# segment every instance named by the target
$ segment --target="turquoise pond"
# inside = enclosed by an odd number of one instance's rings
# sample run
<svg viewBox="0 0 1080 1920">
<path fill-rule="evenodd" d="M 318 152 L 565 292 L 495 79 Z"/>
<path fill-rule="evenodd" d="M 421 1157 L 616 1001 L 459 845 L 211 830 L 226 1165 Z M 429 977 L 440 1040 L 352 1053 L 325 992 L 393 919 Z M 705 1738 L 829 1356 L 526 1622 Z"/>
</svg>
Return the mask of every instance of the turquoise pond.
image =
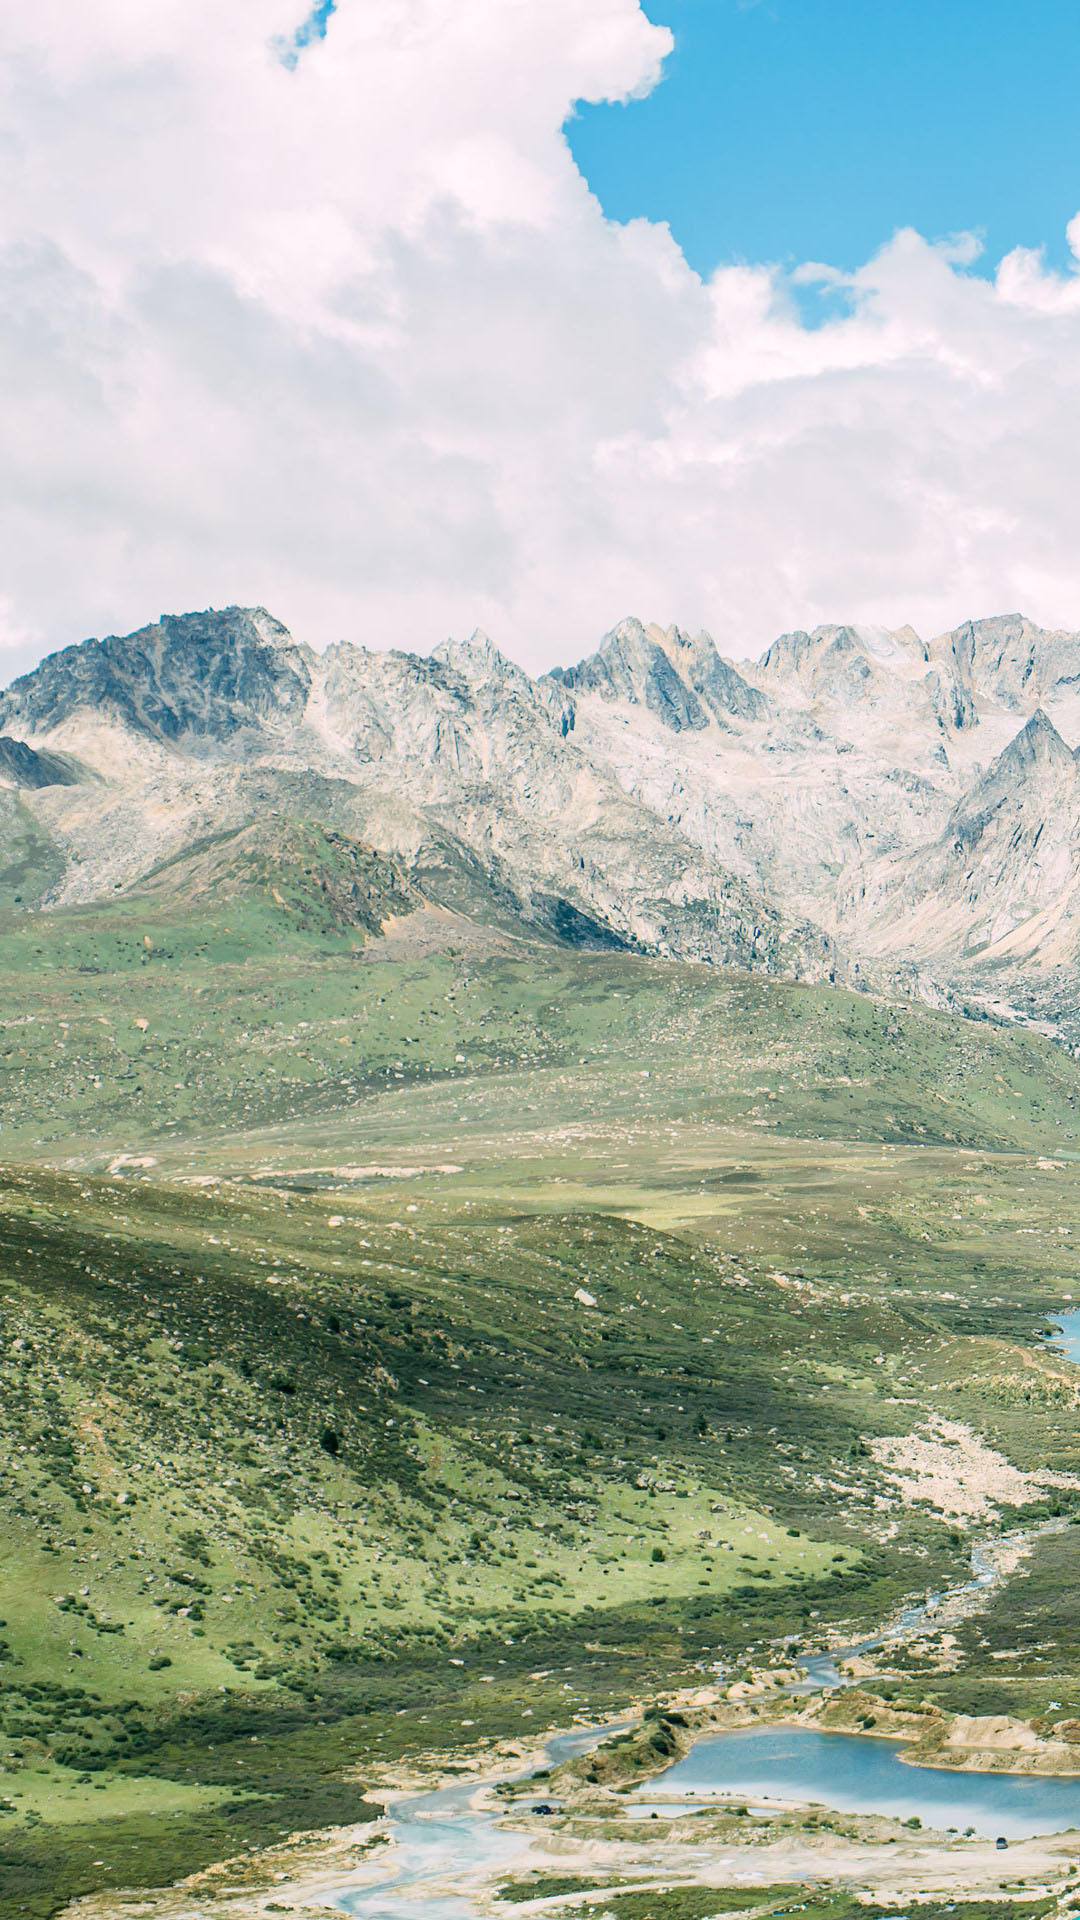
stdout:
<svg viewBox="0 0 1080 1920">
<path fill-rule="evenodd" d="M 688 1755 L 652 1783 L 656 1796 L 694 1796 L 700 1801 L 718 1794 L 819 1803 L 836 1811 L 884 1814 L 902 1820 L 917 1817 L 925 1827 L 963 1831 L 970 1826 L 986 1837 L 1018 1838 L 1080 1826 L 1080 1779 L 968 1773 L 905 1764 L 902 1743 L 869 1737 L 824 1733 L 800 1727 L 739 1731 L 698 1742 Z"/>
</svg>

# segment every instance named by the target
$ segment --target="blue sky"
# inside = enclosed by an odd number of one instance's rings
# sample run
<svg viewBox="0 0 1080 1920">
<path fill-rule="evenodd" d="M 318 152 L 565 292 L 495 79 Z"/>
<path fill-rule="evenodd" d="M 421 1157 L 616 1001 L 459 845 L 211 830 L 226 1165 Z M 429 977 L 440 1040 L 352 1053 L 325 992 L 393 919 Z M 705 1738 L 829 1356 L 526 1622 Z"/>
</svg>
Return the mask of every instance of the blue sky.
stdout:
<svg viewBox="0 0 1080 1920">
<path fill-rule="evenodd" d="M 1080 206 L 1080 0 L 708 0 L 645 0 L 645 12 L 677 36 L 662 82 L 647 98 L 622 105 L 582 107 L 567 129 L 574 157 L 609 217 L 666 220 L 691 264 L 702 273 L 729 261 L 821 261 L 849 270 L 867 259 L 898 227 L 912 226 L 930 238 L 973 229 L 985 236 L 984 272 L 1014 245 L 1044 247 L 1050 265 L 1067 261 L 1064 227 Z"/>
</svg>

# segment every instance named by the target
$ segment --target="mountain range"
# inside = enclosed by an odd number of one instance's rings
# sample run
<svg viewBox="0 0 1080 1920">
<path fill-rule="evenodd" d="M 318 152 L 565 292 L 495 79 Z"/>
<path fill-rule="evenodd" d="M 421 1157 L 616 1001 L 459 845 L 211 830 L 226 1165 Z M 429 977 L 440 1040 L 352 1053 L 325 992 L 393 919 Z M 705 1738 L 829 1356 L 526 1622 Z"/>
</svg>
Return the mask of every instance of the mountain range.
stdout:
<svg viewBox="0 0 1080 1920">
<path fill-rule="evenodd" d="M 75 907 L 148 891 L 186 898 L 257 887 L 295 913 L 278 871 L 298 876 L 365 934 L 420 942 L 541 940 L 673 956 L 803 978 L 899 988 L 1029 1020 L 1075 1045 L 1080 919 L 1080 634 L 1040 629 L 1018 614 L 971 622 L 926 643 L 909 627 L 828 626 L 782 635 L 756 663 L 725 660 L 710 637 L 624 619 L 581 664 L 532 679 L 480 633 L 421 656 L 342 643 L 316 654 L 263 608 L 171 615 L 128 636 L 89 640 L 52 655 L 0 695 L 0 904 L 17 913 Z"/>
</svg>

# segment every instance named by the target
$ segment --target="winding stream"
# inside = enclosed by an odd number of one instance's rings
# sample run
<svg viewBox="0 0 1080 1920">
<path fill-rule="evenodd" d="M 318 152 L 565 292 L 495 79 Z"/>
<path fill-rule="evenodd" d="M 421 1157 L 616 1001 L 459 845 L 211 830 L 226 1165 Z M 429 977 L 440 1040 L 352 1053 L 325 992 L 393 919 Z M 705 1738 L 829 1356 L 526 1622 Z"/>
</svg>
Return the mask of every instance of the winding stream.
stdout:
<svg viewBox="0 0 1080 1920">
<path fill-rule="evenodd" d="M 1018 1838 L 1080 1826 L 1080 1779 L 968 1773 L 908 1765 L 899 1760 L 902 1743 L 795 1727 L 747 1729 L 701 1739 L 685 1757 L 651 1783 L 651 1798 L 623 1803 L 640 1817 L 693 1810 L 733 1791 L 749 1798 L 817 1802 L 837 1811 L 881 1813 L 939 1828 Z M 472 1777 L 391 1805 L 382 1828 L 394 1843 L 387 1876 L 376 1885 L 341 1888 L 329 1897 L 358 1920 L 402 1920 L 403 1911 L 418 1920 L 476 1920 L 469 1897 L 439 1890 L 452 1875 L 491 1873 L 522 1849 L 523 1833 L 496 1825 L 503 1809 L 476 1809 L 471 1803 L 481 1783 Z M 847 1684 L 836 1663 L 844 1658 L 915 1638 L 931 1623 L 937 1626 L 1003 1578 L 1002 1550 L 1066 1524 L 1056 1521 L 972 1552 L 972 1579 L 903 1609 L 879 1632 L 834 1652 L 805 1655 L 797 1662 L 806 1676 L 787 1691 L 800 1693 Z M 608 1723 L 553 1736 L 539 1761 L 517 1778 L 574 1757 L 620 1729 Z M 1080 1359 L 1080 1311 L 1075 1334 Z"/>
<path fill-rule="evenodd" d="M 499 1828 L 495 1823 L 500 1811 L 478 1811 L 469 1806 L 481 1783 L 471 1777 L 453 1785 L 402 1800 L 391 1807 L 384 1827 L 395 1844 L 392 1874 L 379 1885 L 341 1890 L 331 1896 L 337 1905 L 364 1920 L 402 1920 L 401 1898 L 410 1896 L 408 1910 L 420 1920 L 474 1920 L 475 1909 L 465 1896 L 417 1893 L 425 1882 L 439 1882 L 449 1873 L 467 1868 L 470 1873 L 493 1869 L 521 1849 L 522 1833 Z M 552 1767 L 579 1754 L 630 1723 L 594 1726 L 551 1737 L 536 1765 L 511 1778 L 527 1777 L 542 1767 Z"/>
<path fill-rule="evenodd" d="M 851 1684 L 839 1669 L 838 1662 L 917 1638 L 929 1624 L 940 1628 L 947 1612 L 964 1611 L 972 1598 L 993 1587 L 1002 1577 L 1001 1559 L 1005 1549 L 1018 1547 L 1043 1533 L 1061 1531 L 1066 1522 L 1054 1519 L 1041 1526 L 1010 1536 L 995 1544 L 997 1550 L 987 1544 L 973 1544 L 971 1551 L 972 1579 L 947 1590 L 929 1593 L 924 1601 L 903 1606 L 892 1620 L 873 1634 L 834 1651 L 801 1656 L 796 1663 L 804 1672 L 806 1678 L 801 1689 L 808 1692 Z"/>
</svg>

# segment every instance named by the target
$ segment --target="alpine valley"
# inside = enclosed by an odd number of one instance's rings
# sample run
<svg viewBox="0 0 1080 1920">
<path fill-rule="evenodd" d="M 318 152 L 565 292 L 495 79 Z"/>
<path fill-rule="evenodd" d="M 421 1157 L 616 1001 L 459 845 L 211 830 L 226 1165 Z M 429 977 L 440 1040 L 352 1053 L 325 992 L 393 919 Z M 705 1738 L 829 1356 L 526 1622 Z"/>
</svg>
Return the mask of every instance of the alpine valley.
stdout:
<svg viewBox="0 0 1080 1920">
<path fill-rule="evenodd" d="M 1001 616 L 936 638 L 841 625 L 781 636 L 755 664 L 725 660 L 709 637 L 625 620 L 581 664 L 531 679 L 480 634 L 421 657 L 342 644 L 315 654 L 260 608 L 186 614 L 52 655 L 0 699 L 0 1912 L 191 1920 L 347 1904 L 365 1915 L 498 1913 L 704 1920 L 721 1913 L 881 1914 L 921 1899 L 926 1919 L 1068 1912 L 1080 1834 L 1029 1840 L 1004 1863 L 985 1834 L 833 1807 L 729 1801 L 694 1820 L 636 1818 L 624 1796 L 711 1732 L 797 1719 L 803 1732 L 894 1735 L 926 1771 L 1080 1774 L 1080 1369 L 1057 1337 L 1080 1298 L 1080 636 Z M 544 1765 L 546 1811 L 493 1788 L 479 1804 L 498 1845 L 480 1863 L 431 1861 L 383 1811 L 405 1787 L 542 1766 L 542 1736 L 590 1722 L 600 1745 Z"/>
</svg>

